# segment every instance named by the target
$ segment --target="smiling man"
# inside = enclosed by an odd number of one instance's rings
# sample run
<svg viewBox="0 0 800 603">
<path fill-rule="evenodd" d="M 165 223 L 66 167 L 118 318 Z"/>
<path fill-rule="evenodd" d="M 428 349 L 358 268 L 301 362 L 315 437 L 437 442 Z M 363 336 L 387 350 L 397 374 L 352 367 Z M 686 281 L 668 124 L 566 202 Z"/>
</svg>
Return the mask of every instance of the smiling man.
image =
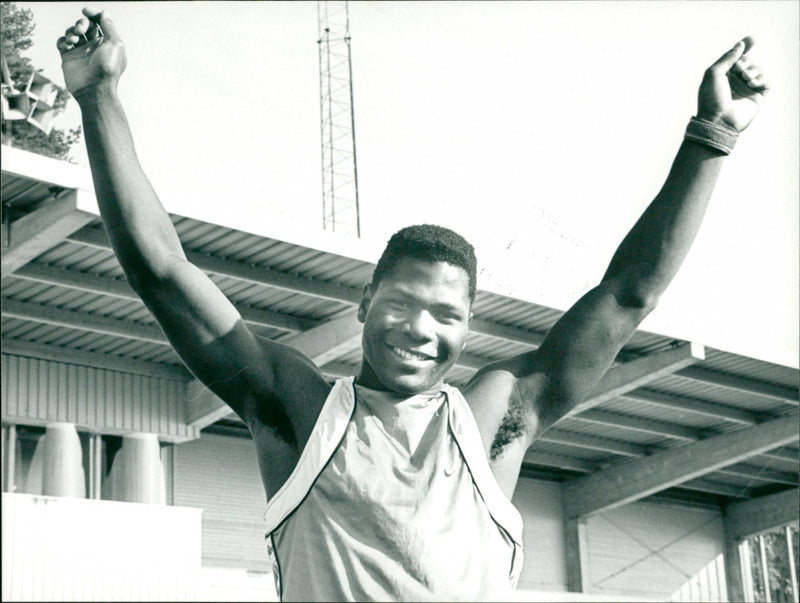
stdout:
<svg viewBox="0 0 800 603">
<path fill-rule="evenodd" d="M 510 501 L 527 447 L 589 394 L 675 275 L 698 230 L 723 160 L 755 115 L 768 87 L 760 68 L 746 55 L 753 42 L 745 37 L 707 69 L 700 87 L 697 116 L 692 118 L 664 186 L 616 250 L 603 279 L 559 320 L 537 350 L 490 364 L 478 371 L 461 391 L 443 381 L 465 346 L 476 288 L 476 257 L 470 244 L 447 228 L 427 225 L 405 228 L 392 237 L 365 289 L 357 314 L 363 326 L 363 359 L 358 376 L 329 383 L 310 360 L 290 347 L 252 335 L 231 303 L 202 271 L 188 262 L 172 223 L 141 169 L 116 88 L 127 61 L 117 26 L 104 13 L 84 8 L 84 16 L 58 40 L 67 87 L 79 103 L 98 202 L 108 235 L 130 284 L 146 304 L 189 369 L 239 415 L 252 432 L 267 498 L 267 542 L 279 592 L 284 600 L 407 600 L 500 599 L 516 584 L 522 564 L 522 523 Z"/>
</svg>

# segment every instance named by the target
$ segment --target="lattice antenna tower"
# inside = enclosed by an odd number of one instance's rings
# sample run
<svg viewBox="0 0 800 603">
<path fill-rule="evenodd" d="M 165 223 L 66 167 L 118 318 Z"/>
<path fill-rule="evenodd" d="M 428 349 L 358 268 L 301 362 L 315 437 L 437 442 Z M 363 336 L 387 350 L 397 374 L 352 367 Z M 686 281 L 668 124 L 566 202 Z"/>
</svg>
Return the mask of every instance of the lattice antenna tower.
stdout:
<svg viewBox="0 0 800 603">
<path fill-rule="evenodd" d="M 360 225 L 353 100 L 352 72 L 348 2 L 319 0 L 317 4 L 318 8 L 321 128 L 323 204 L 323 229 L 360 237 Z"/>
</svg>

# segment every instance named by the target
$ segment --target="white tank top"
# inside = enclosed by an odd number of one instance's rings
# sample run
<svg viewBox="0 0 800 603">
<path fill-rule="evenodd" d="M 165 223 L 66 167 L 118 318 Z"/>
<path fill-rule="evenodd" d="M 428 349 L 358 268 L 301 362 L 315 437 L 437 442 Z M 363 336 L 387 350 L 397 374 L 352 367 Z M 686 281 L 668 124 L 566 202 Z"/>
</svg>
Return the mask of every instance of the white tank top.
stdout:
<svg viewBox="0 0 800 603">
<path fill-rule="evenodd" d="M 500 600 L 517 582 L 522 565 L 522 519 L 500 489 L 490 469 L 474 417 L 459 390 L 446 385 L 440 393 L 418 395 L 408 398 L 355 386 L 352 378 L 337 381 L 324 405 L 311 436 L 291 476 L 269 502 L 266 510 L 267 540 L 278 592 L 283 601 L 346 600 Z"/>
</svg>

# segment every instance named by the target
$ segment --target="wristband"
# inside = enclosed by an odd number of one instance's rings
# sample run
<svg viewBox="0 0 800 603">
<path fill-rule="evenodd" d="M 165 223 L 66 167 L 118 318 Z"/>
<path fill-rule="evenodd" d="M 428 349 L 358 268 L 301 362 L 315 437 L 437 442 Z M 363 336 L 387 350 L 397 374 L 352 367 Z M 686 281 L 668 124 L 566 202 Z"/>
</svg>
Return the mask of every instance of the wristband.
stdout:
<svg viewBox="0 0 800 603">
<path fill-rule="evenodd" d="M 692 117 L 687 126 L 685 134 L 685 138 L 716 149 L 727 155 L 733 150 L 738 137 L 738 132 L 732 128 L 712 122 L 702 118 Z"/>
</svg>

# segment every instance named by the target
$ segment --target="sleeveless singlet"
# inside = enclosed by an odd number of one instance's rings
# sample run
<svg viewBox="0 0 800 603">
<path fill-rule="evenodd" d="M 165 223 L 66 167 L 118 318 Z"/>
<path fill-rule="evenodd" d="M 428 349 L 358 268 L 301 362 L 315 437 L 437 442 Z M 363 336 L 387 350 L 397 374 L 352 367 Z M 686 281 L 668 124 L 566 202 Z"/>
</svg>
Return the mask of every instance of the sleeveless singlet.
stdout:
<svg viewBox="0 0 800 603">
<path fill-rule="evenodd" d="M 516 585 L 522 566 L 522 521 L 520 515 L 500 489 L 490 469 L 472 413 L 459 390 L 446 385 L 441 392 L 405 397 L 355 386 L 350 378 L 337 380 L 324 405 L 311 436 L 292 474 L 266 506 L 267 543 L 279 596 L 285 601 L 500 600 Z"/>
</svg>

